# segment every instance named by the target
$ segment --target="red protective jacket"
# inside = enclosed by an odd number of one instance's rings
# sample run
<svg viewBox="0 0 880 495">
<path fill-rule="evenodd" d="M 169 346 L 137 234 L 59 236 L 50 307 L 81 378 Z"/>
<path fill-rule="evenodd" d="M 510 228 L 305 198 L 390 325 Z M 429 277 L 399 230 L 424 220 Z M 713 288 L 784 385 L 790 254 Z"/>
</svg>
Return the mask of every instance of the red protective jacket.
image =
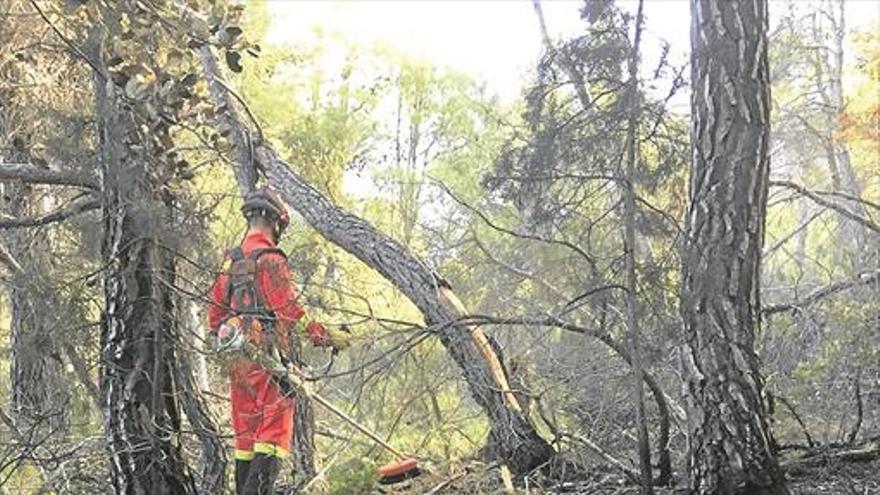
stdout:
<svg viewBox="0 0 880 495">
<path fill-rule="evenodd" d="M 250 460 L 256 452 L 283 457 L 289 453 L 293 431 L 294 399 L 281 394 L 270 373 L 255 362 L 240 359 L 230 367 L 232 410 L 232 421 L 235 432 L 235 459 Z M 282 352 L 288 353 L 291 332 L 304 331 L 315 345 L 328 345 L 329 341 L 326 329 L 319 323 L 309 321 L 303 308 L 298 304 L 296 287 L 292 282 L 285 258 L 281 254 L 270 252 L 258 257 L 255 285 L 261 293 L 269 311 L 274 311 L 276 344 Z M 208 309 L 209 328 L 214 333 L 229 314 L 228 288 L 229 276 L 223 272 L 211 288 L 212 303 Z M 249 231 L 240 247 L 245 256 L 258 249 L 274 248 L 275 244 L 268 235 L 260 231 Z"/>
<path fill-rule="evenodd" d="M 315 345 L 325 345 L 329 344 L 326 329 L 317 322 L 309 322 L 304 309 L 297 302 L 298 298 L 296 288 L 291 279 L 285 258 L 278 253 L 268 253 L 259 257 L 255 285 L 261 291 L 269 311 L 274 312 L 276 318 L 275 329 L 280 349 L 286 352 L 288 348 L 290 330 L 304 330 Z M 208 310 L 209 327 L 213 333 L 229 314 L 227 295 L 228 276 L 222 272 L 211 289 L 212 303 Z M 256 250 L 276 247 L 275 243 L 263 231 L 249 231 L 241 245 L 241 248 L 245 256 Z"/>
</svg>

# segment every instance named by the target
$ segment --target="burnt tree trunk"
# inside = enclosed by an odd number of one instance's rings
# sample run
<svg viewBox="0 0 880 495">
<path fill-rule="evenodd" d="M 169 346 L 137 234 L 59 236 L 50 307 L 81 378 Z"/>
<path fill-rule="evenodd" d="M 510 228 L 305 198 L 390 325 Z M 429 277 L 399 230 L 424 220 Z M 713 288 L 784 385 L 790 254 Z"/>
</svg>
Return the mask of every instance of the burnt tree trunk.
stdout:
<svg viewBox="0 0 880 495">
<path fill-rule="evenodd" d="M 102 253 L 106 268 L 103 281 L 105 301 L 101 339 L 101 393 L 105 438 L 110 455 L 111 481 L 116 494 L 196 494 L 193 480 L 183 459 L 180 444 L 181 427 L 176 385 L 176 367 L 173 342 L 175 318 L 173 299 L 160 278 L 172 283 L 174 274 L 168 251 L 160 249 L 160 229 L 165 217 L 162 213 L 165 206 L 156 196 L 151 180 L 149 156 L 144 152 L 146 141 L 125 102 L 117 93 L 118 89 L 98 74 L 95 81 L 97 128 L 103 192 L 102 210 L 104 226 Z"/>
<path fill-rule="evenodd" d="M 539 434 L 517 405 L 506 382 L 500 383 L 493 352 L 478 344 L 484 339 L 482 331 L 457 322 L 461 315 L 459 310 L 451 305 L 446 294 L 452 293 L 439 276 L 405 246 L 381 232 L 364 220 L 339 208 L 309 184 L 264 143 L 254 143 L 244 131 L 245 139 L 233 143 L 239 167 L 249 167 L 251 157 L 255 158 L 285 202 L 301 215 L 324 238 L 346 250 L 389 280 L 419 308 L 428 324 L 437 326 L 437 334 L 449 354 L 461 370 L 474 398 L 490 418 L 490 444 L 496 446 L 497 454 L 515 473 L 524 473 L 548 461 L 556 452 Z M 213 57 L 205 47 L 201 55 L 204 71 L 216 105 L 222 107 L 229 98 L 222 85 L 217 83 L 218 73 Z M 231 117 L 224 123 L 233 125 L 236 130 L 247 129 L 232 105 L 225 105 L 223 115 Z M 242 189 L 247 189 L 247 182 L 239 184 Z M 249 174 L 236 172 L 241 178 Z"/>
<path fill-rule="evenodd" d="M 681 350 L 689 445 L 688 467 L 693 494 L 787 494 L 782 473 L 777 462 L 763 390 L 764 386 L 753 342 L 760 327 L 759 280 L 769 173 L 770 90 L 767 51 L 767 4 L 765 0 L 720 2 L 713 0 L 692 0 L 692 157 L 689 207 L 686 220 L 687 234 L 683 257 L 683 283 L 680 306 L 684 322 L 684 338 Z"/>
<path fill-rule="evenodd" d="M 70 396 L 62 382 L 62 366 L 51 337 L 51 318 L 60 308 L 52 310 L 42 307 L 42 298 L 38 288 L 42 278 L 38 252 L 46 253 L 46 239 L 30 235 L 23 229 L 11 228 L 2 231 L 2 237 L 13 259 L 19 264 L 22 271 L 13 270 L 10 292 L 10 346 L 11 354 L 10 379 L 14 417 L 32 424 L 44 423 L 54 429 L 62 426 L 65 404 Z M 15 89 L 0 90 L 0 161 L 12 163 L 25 163 L 29 158 L 24 137 L 27 133 L 24 117 L 17 112 L 14 103 Z M 33 187 L 25 181 L 9 180 L 2 184 L 4 212 L 14 218 L 27 217 L 33 210 Z M 6 68 L 14 79 L 16 69 L 13 65 Z M 13 131 L 13 120 L 17 121 L 22 128 Z"/>
</svg>

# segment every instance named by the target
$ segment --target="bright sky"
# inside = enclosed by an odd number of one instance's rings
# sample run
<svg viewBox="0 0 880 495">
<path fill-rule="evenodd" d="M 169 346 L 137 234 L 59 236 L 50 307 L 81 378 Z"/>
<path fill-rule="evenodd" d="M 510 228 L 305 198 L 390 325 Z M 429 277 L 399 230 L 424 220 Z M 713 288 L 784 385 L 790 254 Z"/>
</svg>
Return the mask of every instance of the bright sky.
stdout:
<svg viewBox="0 0 880 495">
<path fill-rule="evenodd" d="M 341 33 L 351 41 L 368 45 L 378 41 L 389 42 L 411 55 L 419 56 L 470 74 L 486 83 L 506 101 L 516 99 L 542 48 L 538 25 L 531 0 L 437 0 L 401 1 L 377 0 L 363 1 L 298 1 L 270 0 L 273 22 L 267 42 L 295 41 L 310 38 L 315 27 L 321 27 L 327 33 Z M 645 0 L 646 26 L 643 56 L 646 68 L 656 61 L 660 48 L 659 38 L 670 42 L 672 62 L 684 62 L 689 49 L 689 2 L 685 0 Z M 583 0 L 546 0 L 542 3 L 548 28 L 554 39 L 566 38 L 581 30 L 583 25 L 578 15 Z M 851 28 L 863 28 L 880 19 L 880 2 L 873 0 L 847 0 L 847 25 Z M 618 3 L 634 12 L 636 0 L 623 0 Z M 785 2 L 777 1 L 771 3 L 771 18 L 776 7 L 784 10 Z"/>
</svg>

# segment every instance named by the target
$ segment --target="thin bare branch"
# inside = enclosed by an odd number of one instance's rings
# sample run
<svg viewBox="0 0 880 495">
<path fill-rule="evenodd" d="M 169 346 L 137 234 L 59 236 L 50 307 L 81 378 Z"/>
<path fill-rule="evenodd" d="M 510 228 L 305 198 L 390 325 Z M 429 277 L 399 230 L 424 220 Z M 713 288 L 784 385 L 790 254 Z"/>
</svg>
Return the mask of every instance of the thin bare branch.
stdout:
<svg viewBox="0 0 880 495">
<path fill-rule="evenodd" d="M 789 181 L 779 180 L 770 181 L 770 185 L 774 187 L 782 187 L 791 189 L 819 204 L 835 211 L 847 218 L 877 233 L 880 233 L 880 226 L 871 220 L 853 213 L 851 211 L 837 203 L 827 200 L 815 192 L 799 184 Z"/>
<path fill-rule="evenodd" d="M 802 299 L 790 303 L 771 305 L 765 306 L 762 310 L 763 315 L 769 315 L 792 310 L 801 310 L 817 302 L 822 299 L 846 290 L 875 283 L 880 283 L 880 270 L 873 270 L 875 271 L 861 273 L 849 278 L 829 284 L 814 291 Z"/>
<path fill-rule="evenodd" d="M 493 229 L 511 236 L 565 247 L 573 251 L 585 259 L 592 269 L 592 273 L 596 273 L 596 262 L 591 256 L 582 249 L 570 242 L 564 240 L 554 239 L 532 234 L 527 234 L 519 233 L 496 224 L 484 213 L 460 198 L 454 193 L 442 182 L 431 177 L 427 177 L 430 181 L 439 187 L 451 198 L 461 206 L 475 214 L 487 225 Z"/>
<path fill-rule="evenodd" d="M 99 189 L 97 182 L 88 177 L 78 174 L 54 170 L 28 163 L 0 163 L 0 180 L 20 180 L 27 183 L 38 184 L 47 184 L 79 187 L 96 190 Z"/>
<path fill-rule="evenodd" d="M 47 214 L 36 216 L 20 218 L 8 218 L 0 219 L 0 229 L 6 229 L 22 227 L 34 227 L 41 226 L 56 222 L 62 221 L 82 213 L 97 209 L 101 206 L 101 201 L 92 197 L 87 197 L 82 200 L 72 202 L 58 209 Z"/>
</svg>

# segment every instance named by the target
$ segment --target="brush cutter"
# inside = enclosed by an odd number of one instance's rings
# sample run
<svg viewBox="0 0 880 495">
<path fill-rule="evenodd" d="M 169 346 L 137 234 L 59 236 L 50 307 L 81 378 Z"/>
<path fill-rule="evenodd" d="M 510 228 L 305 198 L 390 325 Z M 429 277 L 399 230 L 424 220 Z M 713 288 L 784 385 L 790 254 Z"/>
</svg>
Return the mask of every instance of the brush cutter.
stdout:
<svg viewBox="0 0 880 495">
<path fill-rule="evenodd" d="M 372 431 L 312 390 L 310 385 L 300 370 L 293 364 L 285 366 L 280 358 L 261 351 L 258 347 L 248 342 L 243 349 L 248 358 L 260 363 L 263 367 L 273 373 L 282 392 L 289 396 L 297 391 L 304 396 L 321 405 L 333 413 L 379 445 L 395 457 L 396 461 L 384 465 L 379 468 L 380 484 L 392 484 L 421 475 L 421 470 L 417 460 L 395 448 Z M 332 354 L 331 362 L 320 368 L 326 372 L 332 364 Z"/>
</svg>

